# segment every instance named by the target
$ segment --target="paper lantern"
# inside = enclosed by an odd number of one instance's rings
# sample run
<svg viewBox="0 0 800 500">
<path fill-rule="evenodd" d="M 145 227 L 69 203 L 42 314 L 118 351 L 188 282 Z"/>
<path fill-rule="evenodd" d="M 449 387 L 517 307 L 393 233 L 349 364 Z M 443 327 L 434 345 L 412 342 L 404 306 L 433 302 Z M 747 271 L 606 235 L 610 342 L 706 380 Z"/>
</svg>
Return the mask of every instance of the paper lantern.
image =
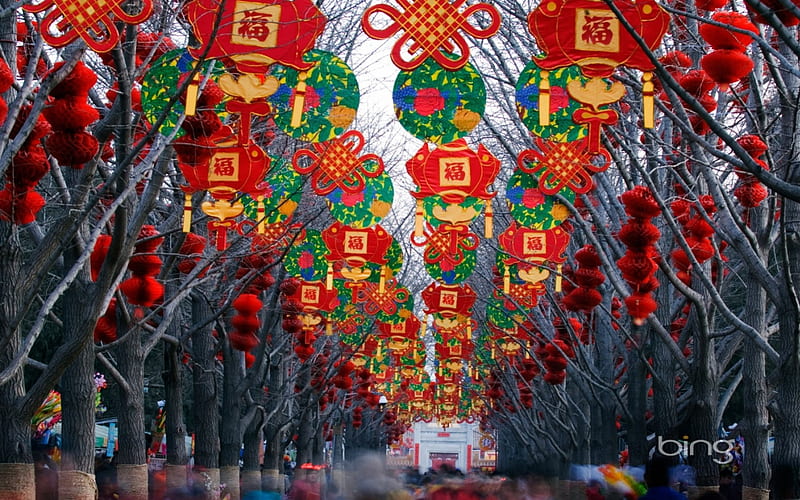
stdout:
<svg viewBox="0 0 800 500">
<path fill-rule="evenodd" d="M 528 26 L 538 45 L 546 54 L 536 62 L 543 69 L 549 70 L 577 64 L 586 76 L 609 77 L 616 67 L 622 65 L 645 71 L 651 71 L 654 65 L 614 12 L 601 2 L 590 0 L 555 0 L 541 4 L 528 15 Z M 624 19 L 643 40 L 647 48 L 655 50 L 668 28 L 670 17 L 655 1 L 648 0 L 634 3 L 624 3 L 617 5 Z"/>
<path fill-rule="evenodd" d="M 758 35 L 758 30 L 752 23 L 746 15 L 737 12 L 723 11 L 718 11 L 711 15 L 711 20 L 721 24 L 702 23 L 698 29 L 700 35 L 713 49 L 718 50 L 722 49 L 731 50 L 742 52 L 753 42 L 753 37 Z M 728 27 L 735 28 L 730 30 Z"/>
<path fill-rule="evenodd" d="M 716 50 L 706 55 L 701 58 L 701 66 L 712 79 L 722 87 L 738 81 L 751 72 L 755 64 L 747 55 L 737 50 L 731 50 L 723 49 L 721 50 Z"/>
<path fill-rule="evenodd" d="M 422 291 L 422 297 L 427 307 L 424 313 L 429 314 L 435 313 L 440 314 L 444 317 L 451 317 L 458 315 L 469 316 L 472 308 L 478 296 L 468 284 L 458 285 L 441 285 L 437 283 L 432 283 Z"/>
<path fill-rule="evenodd" d="M 387 4 L 379 4 L 368 7 L 362 18 L 362 27 L 365 33 L 372 38 L 380 40 L 387 39 L 401 30 L 405 31 L 396 42 L 391 53 L 391 61 L 402 70 L 412 70 L 420 65 L 429 57 L 436 61 L 441 67 L 451 71 L 459 69 L 467 63 L 469 55 L 469 47 L 459 31 L 463 31 L 476 38 L 488 38 L 499 30 L 501 20 L 497 10 L 489 4 L 481 3 L 471 5 L 462 11 L 464 0 L 456 0 L 452 3 L 447 0 L 399 0 L 402 12 Z M 376 28 L 371 19 L 374 14 L 384 14 L 392 20 L 386 27 Z M 485 28 L 475 27 L 470 22 L 470 17 L 482 15 L 481 19 L 489 21 Z M 458 58 L 452 59 L 446 55 L 458 51 Z"/>
<path fill-rule="evenodd" d="M 418 199 L 439 194 L 449 203 L 460 203 L 467 197 L 471 196 L 487 200 L 495 195 L 488 190 L 499 170 L 500 162 L 481 144 L 476 152 L 470 149 L 463 138 L 432 150 L 425 144 L 405 166 L 419 190 L 410 194 Z"/>
<path fill-rule="evenodd" d="M 196 58 L 223 58 L 231 60 L 241 73 L 263 74 L 272 65 L 276 63 L 302 70 L 308 70 L 314 64 L 302 59 L 303 54 L 312 48 L 324 29 L 326 18 L 310 0 L 295 0 L 291 2 L 283 2 L 279 0 L 238 0 L 221 4 L 210 0 L 193 0 L 184 7 L 184 14 L 192 26 L 198 45 L 187 50 Z"/>
</svg>

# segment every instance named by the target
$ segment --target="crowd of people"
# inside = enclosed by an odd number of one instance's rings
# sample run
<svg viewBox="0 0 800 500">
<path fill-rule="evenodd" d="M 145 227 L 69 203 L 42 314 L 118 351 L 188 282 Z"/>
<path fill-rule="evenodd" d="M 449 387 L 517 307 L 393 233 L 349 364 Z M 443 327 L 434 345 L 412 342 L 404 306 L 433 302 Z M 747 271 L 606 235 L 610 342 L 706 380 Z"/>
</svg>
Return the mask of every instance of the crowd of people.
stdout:
<svg viewBox="0 0 800 500">
<path fill-rule="evenodd" d="M 364 455 L 355 460 L 346 471 L 332 471 L 326 468 L 309 468 L 299 467 L 293 471 L 284 492 L 259 491 L 243 492 L 242 500 L 561 500 L 565 493 L 557 487 L 557 482 L 533 476 L 512 478 L 472 472 L 466 475 L 459 470 L 445 464 L 437 470 L 430 469 L 423 474 L 413 467 L 400 472 L 387 469 L 383 459 L 376 455 Z M 591 480 L 580 486 L 572 482 L 569 499 L 584 498 L 588 500 L 685 500 L 689 498 L 700 500 L 742 500 L 741 485 L 727 469 L 721 471 L 718 491 L 706 491 L 700 496 L 692 495 L 675 476 L 672 462 L 662 457 L 654 457 L 645 467 L 642 490 L 623 490 L 601 481 Z M 43 458 L 37 461 L 37 500 L 57 500 L 57 466 Z M 190 481 L 184 487 L 163 491 L 151 490 L 151 500 L 184 500 L 208 498 L 207 481 Z M 99 500 L 113 500 L 119 497 L 115 494 L 113 468 L 108 462 L 98 466 L 97 475 Z M 575 487 L 583 490 L 576 493 Z"/>
</svg>

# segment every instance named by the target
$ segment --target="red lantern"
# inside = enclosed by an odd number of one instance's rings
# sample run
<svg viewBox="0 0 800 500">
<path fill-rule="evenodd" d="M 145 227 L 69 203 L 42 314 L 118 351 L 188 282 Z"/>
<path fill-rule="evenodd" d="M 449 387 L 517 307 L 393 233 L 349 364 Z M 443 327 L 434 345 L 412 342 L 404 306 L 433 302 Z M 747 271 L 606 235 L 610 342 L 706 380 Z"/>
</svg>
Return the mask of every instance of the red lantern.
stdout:
<svg viewBox="0 0 800 500">
<path fill-rule="evenodd" d="M 496 195 L 487 191 L 499 171 L 500 162 L 481 144 L 476 152 L 470 149 L 464 139 L 458 140 L 441 146 L 431 151 L 427 143 L 407 162 L 406 169 L 420 190 L 410 193 L 417 199 L 438 195 L 443 197 L 446 202 L 455 204 L 462 203 L 466 197 L 475 197 L 487 200 Z"/>
<path fill-rule="evenodd" d="M 310 0 L 294 0 L 290 2 L 279 0 L 238 0 L 220 3 L 213 0 L 194 0 L 185 6 L 185 13 L 200 44 L 198 47 L 189 47 L 189 53 L 196 58 L 227 58 L 233 61 L 237 69 L 243 73 L 264 74 L 269 66 L 276 63 L 302 70 L 308 69 L 313 65 L 302 60 L 303 54 L 312 48 L 325 26 L 326 18 Z"/>
</svg>

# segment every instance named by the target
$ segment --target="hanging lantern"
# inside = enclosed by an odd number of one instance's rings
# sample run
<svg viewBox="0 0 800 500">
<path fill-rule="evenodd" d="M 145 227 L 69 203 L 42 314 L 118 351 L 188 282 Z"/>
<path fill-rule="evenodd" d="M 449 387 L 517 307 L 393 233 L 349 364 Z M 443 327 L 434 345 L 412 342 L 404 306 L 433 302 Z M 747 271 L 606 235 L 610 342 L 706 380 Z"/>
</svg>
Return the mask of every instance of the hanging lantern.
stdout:
<svg viewBox="0 0 800 500">
<path fill-rule="evenodd" d="M 232 60 L 238 70 L 243 73 L 263 74 L 271 64 L 277 63 L 303 70 L 309 69 L 312 64 L 302 61 L 303 54 L 313 47 L 325 26 L 326 18 L 310 0 L 295 0 L 291 2 L 283 2 L 279 0 L 239 0 L 220 4 L 209 0 L 193 0 L 184 7 L 184 12 L 200 45 L 188 49 L 195 58 L 227 58 Z"/>
</svg>

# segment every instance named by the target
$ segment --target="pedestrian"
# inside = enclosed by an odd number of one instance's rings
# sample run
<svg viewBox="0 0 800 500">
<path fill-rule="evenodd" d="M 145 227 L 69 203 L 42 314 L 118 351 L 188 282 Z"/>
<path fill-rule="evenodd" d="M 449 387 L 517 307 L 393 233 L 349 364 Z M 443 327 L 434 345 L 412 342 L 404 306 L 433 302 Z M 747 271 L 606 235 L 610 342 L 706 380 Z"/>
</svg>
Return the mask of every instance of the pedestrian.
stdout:
<svg viewBox="0 0 800 500">
<path fill-rule="evenodd" d="M 656 454 L 646 465 L 644 477 L 648 488 L 648 492 L 639 499 L 642 500 L 685 500 L 685 497 L 670 487 L 670 468 L 671 464 L 668 458 Z"/>
</svg>

